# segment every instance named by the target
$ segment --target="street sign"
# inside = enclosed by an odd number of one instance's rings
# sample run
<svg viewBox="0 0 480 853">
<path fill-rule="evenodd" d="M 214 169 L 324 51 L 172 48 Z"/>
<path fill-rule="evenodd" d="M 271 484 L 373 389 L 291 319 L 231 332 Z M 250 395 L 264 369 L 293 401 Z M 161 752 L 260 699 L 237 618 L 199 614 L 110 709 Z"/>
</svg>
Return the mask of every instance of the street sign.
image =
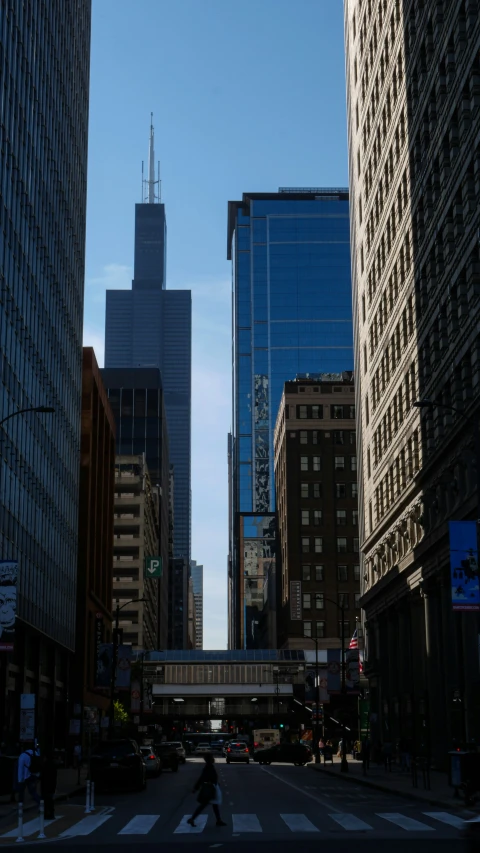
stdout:
<svg viewBox="0 0 480 853">
<path fill-rule="evenodd" d="M 20 709 L 20 742 L 34 740 L 35 734 L 35 709 Z"/>
<path fill-rule="evenodd" d="M 162 556 L 146 556 L 145 558 L 144 577 L 149 578 L 161 578 L 163 570 L 162 561 Z"/>
</svg>

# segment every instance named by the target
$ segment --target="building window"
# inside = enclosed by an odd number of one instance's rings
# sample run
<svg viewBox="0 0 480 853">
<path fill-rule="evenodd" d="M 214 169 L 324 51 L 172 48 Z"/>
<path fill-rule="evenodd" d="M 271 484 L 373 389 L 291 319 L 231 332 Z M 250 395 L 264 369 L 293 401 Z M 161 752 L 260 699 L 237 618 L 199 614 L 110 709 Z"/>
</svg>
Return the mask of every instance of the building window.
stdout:
<svg viewBox="0 0 480 853">
<path fill-rule="evenodd" d="M 325 638 L 325 625 L 326 625 L 325 621 L 317 621 L 316 624 L 316 637 L 320 639 Z"/>
<path fill-rule="evenodd" d="M 302 567 L 302 577 L 303 581 L 310 581 L 311 575 L 311 568 L 309 564 L 303 564 Z"/>
<path fill-rule="evenodd" d="M 320 592 L 316 592 L 318 593 L 315 593 L 315 609 L 319 610 L 323 610 L 324 608 L 324 594 Z"/>
<path fill-rule="evenodd" d="M 317 472 L 321 470 L 321 457 L 319 456 L 313 456 L 313 471 Z"/>
<path fill-rule="evenodd" d="M 334 433 L 334 444 L 339 445 L 343 445 L 344 443 L 344 432 L 341 430 L 335 430 Z"/>
<path fill-rule="evenodd" d="M 355 509 L 352 513 L 352 522 L 354 526 L 358 526 L 358 511 L 356 510 Z"/>
<path fill-rule="evenodd" d="M 341 499 L 346 497 L 346 487 L 344 483 L 338 483 L 336 484 L 335 485 L 335 492 L 336 498 L 337 498 Z"/>
<path fill-rule="evenodd" d="M 301 498 L 309 498 L 309 484 L 307 483 L 301 483 Z"/>
<path fill-rule="evenodd" d="M 332 418 L 335 419 L 343 419 L 344 415 L 343 408 L 343 406 L 339 405 L 332 405 L 331 408 L 332 414 Z"/>
<path fill-rule="evenodd" d="M 311 638 L 312 634 L 312 625 L 311 621 L 308 621 L 303 623 L 303 627 L 304 637 Z"/>
<path fill-rule="evenodd" d="M 310 551 L 310 541 L 309 537 L 302 537 L 302 553 L 309 553 Z"/>
<path fill-rule="evenodd" d="M 323 582 L 324 578 L 324 566 L 322 565 L 315 565 L 315 581 L 318 582 Z"/>
<path fill-rule="evenodd" d="M 310 523 L 310 512 L 307 508 L 307 510 L 302 510 L 301 513 L 301 522 L 302 526 L 308 526 Z"/>
<path fill-rule="evenodd" d="M 339 606 L 344 608 L 345 609 L 349 609 L 349 594 L 345 592 L 341 592 L 339 593 L 338 594 L 338 602 Z"/>
<path fill-rule="evenodd" d="M 350 431 L 349 434 L 349 440 L 351 445 L 355 445 L 356 443 L 356 432 L 354 431 Z"/>
<path fill-rule="evenodd" d="M 337 537 L 337 553 L 347 553 L 347 539 L 344 537 Z"/>
<path fill-rule="evenodd" d="M 313 497 L 317 499 L 321 497 L 321 483 L 317 482 L 313 484 Z"/>
<path fill-rule="evenodd" d="M 351 467 L 351 471 L 357 471 L 357 458 L 356 456 L 352 456 L 350 457 Z"/>
<path fill-rule="evenodd" d="M 308 432 L 305 430 L 300 430 L 299 434 L 300 436 L 300 444 L 304 445 L 308 444 Z"/>
<path fill-rule="evenodd" d="M 312 418 L 315 419 L 322 419 L 323 417 L 323 406 L 319 405 L 312 405 Z"/>
<path fill-rule="evenodd" d="M 322 523 L 322 511 L 320 510 L 314 510 L 313 513 L 313 520 L 314 526 L 320 526 Z"/>
<path fill-rule="evenodd" d="M 358 487 L 357 483 L 351 483 L 351 497 L 356 499 L 357 497 L 358 499 Z"/>
<path fill-rule="evenodd" d="M 345 457 L 343 456 L 335 456 L 335 470 L 345 470 Z"/>
<path fill-rule="evenodd" d="M 360 566 L 359 564 L 355 564 L 354 567 L 354 580 L 356 581 L 360 581 Z"/>
<path fill-rule="evenodd" d="M 338 565 L 337 568 L 337 573 L 338 581 L 341 582 L 348 582 L 348 569 L 347 565 Z"/>
<path fill-rule="evenodd" d="M 304 593 L 303 596 L 303 609 L 311 609 L 311 594 L 309 593 Z"/>
<path fill-rule="evenodd" d="M 355 593 L 355 609 L 360 609 L 360 603 L 361 593 Z"/>
<path fill-rule="evenodd" d="M 319 537 L 315 537 L 315 553 L 323 553 L 323 538 Z"/>
<path fill-rule="evenodd" d="M 298 418 L 301 419 L 305 419 L 308 417 L 307 406 L 305 405 L 300 405 L 297 407 L 298 413 Z"/>
<path fill-rule="evenodd" d="M 318 445 L 318 436 L 319 434 L 317 430 L 313 430 L 311 433 L 312 437 L 312 443 L 316 445 L 317 443 Z"/>
<path fill-rule="evenodd" d="M 359 540 L 358 538 L 354 538 L 353 541 L 353 549 L 354 553 L 358 553 L 359 551 Z"/>
<path fill-rule="evenodd" d="M 349 408 L 349 418 L 354 419 L 355 419 L 355 405 L 350 405 Z"/>
<path fill-rule="evenodd" d="M 301 456 L 300 460 L 301 462 L 301 471 L 308 471 L 309 469 L 309 460 L 308 456 Z"/>
<path fill-rule="evenodd" d="M 343 635 L 346 641 L 350 636 L 350 624 L 348 620 L 345 620 L 343 623 Z M 342 637 L 342 623 L 340 620 L 339 623 L 339 636 Z"/>
<path fill-rule="evenodd" d="M 336 510 L 336 521 L 337 525 L 345 526 L 347 522 L 347 517 L 346 510 Z"/>
</svg>

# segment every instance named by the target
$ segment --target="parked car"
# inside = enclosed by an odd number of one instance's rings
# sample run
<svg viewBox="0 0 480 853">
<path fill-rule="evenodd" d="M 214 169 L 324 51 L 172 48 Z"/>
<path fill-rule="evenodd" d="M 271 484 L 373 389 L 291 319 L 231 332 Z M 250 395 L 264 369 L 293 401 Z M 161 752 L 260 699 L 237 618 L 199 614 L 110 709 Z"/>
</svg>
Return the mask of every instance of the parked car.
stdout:
<svg viewBox="0 0 480 853">
<path fill-rule="evenodd" d="M 226 755 L 226 763 L 229 764 L 232 762 L 243 762 L 249 765 L 250 757 L 250 752 L 246 742 L 233 741 L 228 744 Z"/>
<path fill-rule="evenodd" d="M 195 749 L 195 754 L 204 754 L 210 752 L 211 752 L 211 744 L 207 742 L 201 742 L 199 743 L 198 743 Z"/>
<path fill-rule="evenodd" d="M 158 777 L 160 775 L 162 768 L 161 760 L 153 749 L 149 746 L 141 746 L 140 750 L 142 754 L 148 776 Z"/>
<path fill-rule="evenodd" d="M 222 751 L 224 756 L 226 756 L 229 745 L 230 747 L 231 740 L 230 740 L 223 742 Z"/>
<path fill-rule="evenodd" d="M 223 740 L 219 740 L 217 741 L 212 741 L 210 747 L 211 745 L 211 750 L 217 752 L 222 752 L 223 750 Z"/>
<path fill-rule="evenodd" d="M 175 741 L 177 742 L 170 742 L 172 747 L 176 749 L 179 759 L 181 763 L 185 764 L 186 760 L 186 751 L 183 744 L 181 742 Z"/>
<path fill-rule="evenodd" d="M 280 743 L 266 749 L 256 750 L 254 754 L 254 760 L 261 764 L 270 764 L 273 762 L 285 762 L 292 763 L 298 766 L 306 764 L 312 760 L 312 752 L 310 748 L 300 743 Z"/>
<path fill-rule="evenodd" d="M 176 747 L 173 743 L 167 741 L 155 744 L 155 750 L 161 761 L 162 765 L 162 769 L 170 769 L 174 772 L 178 771 L 178 767 L 180 759 Z"/>
<path fill-rule="evenodd" d="M 147 773 L 142 753 L 136 741 L 132 739 L 113 739 L 97 743 L 92 753 L 90 761 L 90 771 L 91 781 L 95 783 L 97 792 L 108 787 L 124 786 L 138 790 L 145 790 Z"/>
<path fill-rule="evenodd" d="M 465 821 L 463 833 L 467 845 L 466 849 L 466 853 L 477 853 L 480 849 L 480 817 L 474 817 L 472 819 Z"/>
</svg>

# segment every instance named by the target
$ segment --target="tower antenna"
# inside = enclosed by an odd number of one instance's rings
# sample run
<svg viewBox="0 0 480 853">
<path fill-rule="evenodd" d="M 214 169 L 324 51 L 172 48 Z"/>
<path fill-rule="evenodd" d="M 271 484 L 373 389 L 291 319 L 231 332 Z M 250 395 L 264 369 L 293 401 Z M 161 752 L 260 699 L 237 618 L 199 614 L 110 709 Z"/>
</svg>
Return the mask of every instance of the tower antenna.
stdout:
<svg viewBox="0 0 480 853">
<path fill-rule="evenodd" d="M 143 164 L 142 162 L 142 202 L 150 204 L 158 203 L 161 199 L 160 184 L 160 165 L 158 160 L 158 179 L 155 181 L 155 164 L 154 138 L 153 111 L 151 117 L 149 144 L 149 152 L 147 173 L 148 177 L 144 179 Z M 157 194 L 155 191 L 156 184 L 158 187 Z"/>
</svg>

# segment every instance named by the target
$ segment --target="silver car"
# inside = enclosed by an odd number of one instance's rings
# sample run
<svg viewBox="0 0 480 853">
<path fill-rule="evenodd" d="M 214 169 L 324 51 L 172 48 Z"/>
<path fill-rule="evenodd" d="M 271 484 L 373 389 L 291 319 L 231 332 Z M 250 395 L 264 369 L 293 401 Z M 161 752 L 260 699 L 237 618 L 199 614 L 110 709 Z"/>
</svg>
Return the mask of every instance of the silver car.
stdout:
<svg viewBox="0 0 480 853">
<path fill-rule="evenodd" d="M 201 742 L 196 746 L 195 750 L 195 754 L 205 754 L 211 752 L 211 747 L 210 743 L 206 742 Z"/>
<path fill-rule="evenodd" d="M 182 742 L 170 742 L 171 746 L 175 748 L 179 758 L 179 760 L 181 763 L 185 764 L 186 760 L 186 752 Z"/>
<path fill-rule="evenodd" d="M 147 776 L 158 777 L 161 772 L 162 766 L 159 758 L 150 746 L 141 746 L 140 749 L 146 769 Z"/>
</svg>

